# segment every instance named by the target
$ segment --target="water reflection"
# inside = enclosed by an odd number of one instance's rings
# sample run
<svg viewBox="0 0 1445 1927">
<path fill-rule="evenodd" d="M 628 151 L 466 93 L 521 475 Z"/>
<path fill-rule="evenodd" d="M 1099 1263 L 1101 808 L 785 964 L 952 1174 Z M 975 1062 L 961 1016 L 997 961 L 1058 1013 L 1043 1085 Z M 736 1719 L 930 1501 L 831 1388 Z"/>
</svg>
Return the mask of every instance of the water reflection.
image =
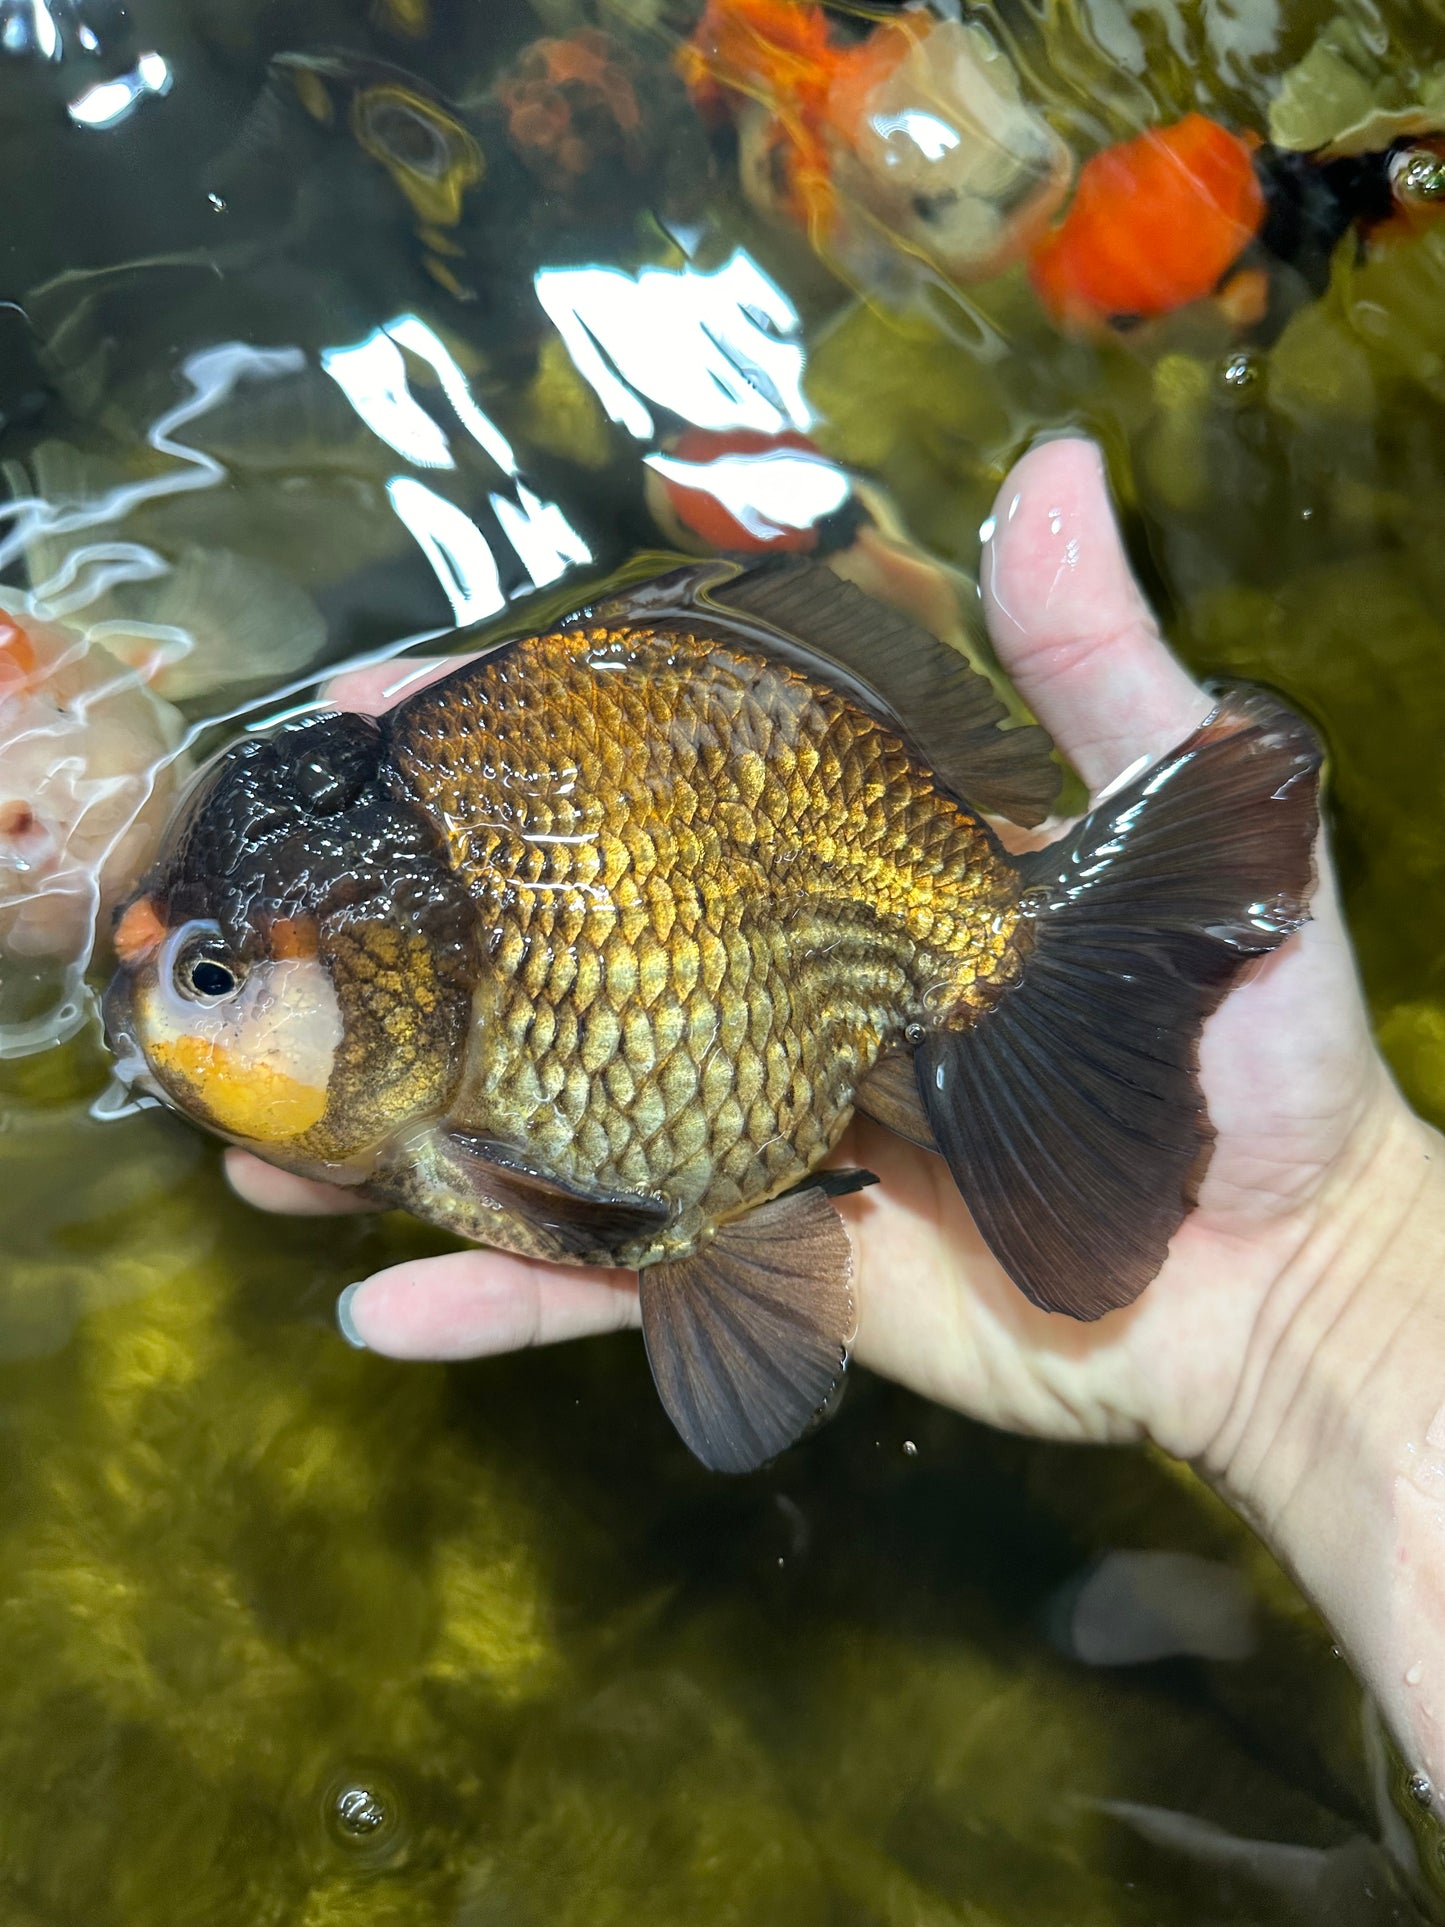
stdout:
<svg viewBox="0 0 1445 1927">
<path fill-rule="evenodd" d="M 69 117 L 77 126 L 95 128 L 113 127 L 126 118 L 144 98 L 168 93 L 172 85 L 172 76 L 166 61 L 154 51 L 140 55 L 132 72 L 113 80 L 97 83 L 72 100 L 67 109 Z"/>
<path fill-rule="evenodd" d="M 645 268 L 637 276 L 606 266 L 542 270 L 534 280 L 538 299 L 566 346 L 575 367 L 595 391 L 609 415 L 639 441 L 651 439 L 658 425 L 645 400 L 683 422 L 711 429 L 738 427 L 766 431 L 809 427 L 814 417 L 801 387 L 805 360 L 796 307 L 750 256 L 739 249 L 717 270 Z"/>
</svg>

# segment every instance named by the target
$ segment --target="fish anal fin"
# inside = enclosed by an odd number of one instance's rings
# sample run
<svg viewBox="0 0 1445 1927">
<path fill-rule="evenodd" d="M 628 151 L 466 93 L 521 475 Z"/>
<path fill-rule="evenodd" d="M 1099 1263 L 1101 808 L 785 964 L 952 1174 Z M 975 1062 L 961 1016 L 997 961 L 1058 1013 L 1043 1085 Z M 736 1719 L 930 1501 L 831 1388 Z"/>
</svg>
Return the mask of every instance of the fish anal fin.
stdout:
<svg viewBox="0 0 1445 1927">
<path fill-rule="evenodd" d="M 618 1193 L 565 1181 L 539 1168 L 523 1151 L 481 1135 L 453 1128 L 446 1131 L 444 1140 L 452 1169 L 464 1171 L 480 1202 L 515 1213 L 555 1249 L 554 1256 L 599 1263 L 598 1253 L 606 1254 L 656 1234 L 671 1216 L 668 1205 L 645 1194 Z"/>
<path fill-rule="evenodd" d="M 865 688 L 865 705 L 901 730 L 945 786 L 978 809 L 1032 827 L 1046 818 L 1060 788 L 1061 774 L 1047 733 L 1036 724 L 1007 727 L 1008 713 L 989 680 L 966 657 L 902 612 L 871 597 L 821 564 L 779 559 L 732 578 L 699 582 L 696 592 L 720 607 L 755 619 L 803 645 L 836 671 L 840 668 Z"/>
<path fill-rule="evenodd" d="M 813 1184 L 771 1201 L 722 1226 L 711 1242 L 686 1258 L 652 1265 L 640 1271 L 642 1321 L 649 1362 L 665 1409 L 691 1452 L 712 1470 L 743 1474 L 764 1465 L 798 1439 L 827 1402 L 843 1374 L 854 1326 L 851 1247 L 845 1226 L 824 1190 Z"/>
<path fill-rule="evenodd" d="M 938 1144 L 921 1097 L 911 1049 L 906 1052 L 892 1052 L 878 1059 L 855 1091 L 854 1108 L 896 1134 L 926 1150 L 937 1151 Z"/>
<path fill-rule="evenodd" d="M 1155 1277 L 1198 1190 L 1214 1139 L 1197 1071 L 1201 1026 L 1251 959 L 1276 949 L 1307 919 L 1318 816 L 1319 744 L 1307 722 L 1261 691 L 1231 694 L 1181 747 L 1102 803 L 1064 838 L 1022 860 L 1023 880 L 1038 903 L 1022 979 L 968 1029 L 929 1031 L 916 1048 L 919 1091 L 941 1148 L 985 1240 L 1015 1284 L 1041 1307 L 1091 1320 L 1133 1301 Z"/>
</svg>

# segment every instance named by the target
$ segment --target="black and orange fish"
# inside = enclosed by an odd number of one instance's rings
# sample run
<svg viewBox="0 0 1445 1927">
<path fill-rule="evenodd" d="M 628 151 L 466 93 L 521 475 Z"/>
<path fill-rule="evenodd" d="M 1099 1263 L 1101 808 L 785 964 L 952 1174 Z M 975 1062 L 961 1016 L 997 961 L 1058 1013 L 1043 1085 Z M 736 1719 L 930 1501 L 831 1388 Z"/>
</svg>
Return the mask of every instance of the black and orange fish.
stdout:
<svg viewBox="0 0 1445 1927">
<path fill-rule="evenodd" d="M 121 966 L 105 998 L 109 1038 L 134 1072 L 189 1116 L 283 1167 L 348 1185 L 477 1241 L 542 1258 L 637 1268 L 647 1349 L 663 1401 L 690 1448 L 710 1466 L 738 1472 L 761 1464 L 800 1436 L 840 1375 L 854 1326 L 849 1239 L 829 1197 L 867 1179 L 825 1165 L 855 1109 L 944 1154 L 988 1244 L 1036 1304 L 1087 1319 L 1130 1302 L 1149 1284 L 1194 1196 L 1212 1139 L 1195 1067 L 1200 1026 L 1247 962 L 1281 943 L 1307 916 L 1320 754 L 1308 725 L 1262 692 L 1229 693 L 1192 737 L 1045 849 L 1011 856 L 987 818 L 1038 825 L 1054 800 L 1060 772 L 1037 726 L 1005 727 L 1003 704 L 961 655 L 817 565 L 784 560 L 751 571 L 705 562 L 599 602 L 557 629 L 497 645 L 380 718 L 317 716 L 236 745 L 200 779 L 114 933 Z"/>
</svg>

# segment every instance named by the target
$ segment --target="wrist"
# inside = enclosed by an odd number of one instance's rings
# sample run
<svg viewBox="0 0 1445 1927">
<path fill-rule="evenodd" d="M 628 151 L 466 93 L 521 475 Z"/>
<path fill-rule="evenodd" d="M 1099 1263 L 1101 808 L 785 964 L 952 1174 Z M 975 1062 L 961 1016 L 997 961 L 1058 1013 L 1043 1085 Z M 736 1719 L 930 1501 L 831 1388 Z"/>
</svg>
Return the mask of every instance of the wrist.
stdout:
<svg viewBox="0 0 1445 1927">
<path fill-rule="evenodd" d="M 1310 1228 L 1262 1307 L 1250 1340 L 1234 1409 L 1204 1456 L 1202 1467 L 1230 1502 L 1256 1527 L 1324 1614 L 1367 1689 L 1377 1698 L 1411 1766 L 1445 1785 L 1445 1140 L 1411 1114 L 1391 1087 L 1383 1091 L 1321 1195 Z"/>
</svg>

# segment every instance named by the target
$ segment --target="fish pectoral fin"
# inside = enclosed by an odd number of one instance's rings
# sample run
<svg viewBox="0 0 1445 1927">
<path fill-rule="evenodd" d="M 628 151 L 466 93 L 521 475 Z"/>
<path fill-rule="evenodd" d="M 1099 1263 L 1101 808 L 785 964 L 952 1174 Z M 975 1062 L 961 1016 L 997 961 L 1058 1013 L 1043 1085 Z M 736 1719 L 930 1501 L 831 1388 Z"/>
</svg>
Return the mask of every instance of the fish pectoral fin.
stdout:
<svg viewBox="0 0 1445 1927">
<path fill-rule="evenodd" d="M 1008 713 L 989 680 L 960 653 L 903 613 L 871 597 L 821 564 L 779 559 L 729 580 L 703 582 L 700 591 L 714 606 L 755 618 L 803 644 L 828 666 L 841 667 L 865 686 L 864 704 L 910 739 L 939 779 L 978 810 L 1033 827 L 1047 816 L 1062 782 L 1048 734 L 1036 724 L 1007 727 Z"/>
<path fill-rule="evenodd" d="M 450 1128 L 444 1135 L 454 1168 L 464 1170 L 481 1202 L 512 1212 L 556 1245 L 556 1257 L 603 1262 L 596 1254 L 618 1251 L 661 1230 L 672 1214 L 668 1204 L 645 1194 L 618 1193 L 562 1180 L 541 1169 L 521 1150 L 480 1135 Z"/>
<path fill-rule="evenodd" d="M 709 1244 L 685 1258 L 645 1267 L 640 1274 L 642 1322 L 648 1357 L 662 1403 L 688 1448 L 711 1470 L 738 1474 L 758 1469 L 798 1439 L 827 1402 L 843 1375 L 855 1323 L 851 1243 L 824 1187 L 812 1182 L 722 1226 Z"/>
<path fill-rule="evenodd" d="M 854 1096 L 854 1108 L 922 1149 L 937 1151 L 939 1147 L 920 1094 L 913 1052 L 892 1052 L 878 1060 L 858 1087 Z"/>
</svg>

